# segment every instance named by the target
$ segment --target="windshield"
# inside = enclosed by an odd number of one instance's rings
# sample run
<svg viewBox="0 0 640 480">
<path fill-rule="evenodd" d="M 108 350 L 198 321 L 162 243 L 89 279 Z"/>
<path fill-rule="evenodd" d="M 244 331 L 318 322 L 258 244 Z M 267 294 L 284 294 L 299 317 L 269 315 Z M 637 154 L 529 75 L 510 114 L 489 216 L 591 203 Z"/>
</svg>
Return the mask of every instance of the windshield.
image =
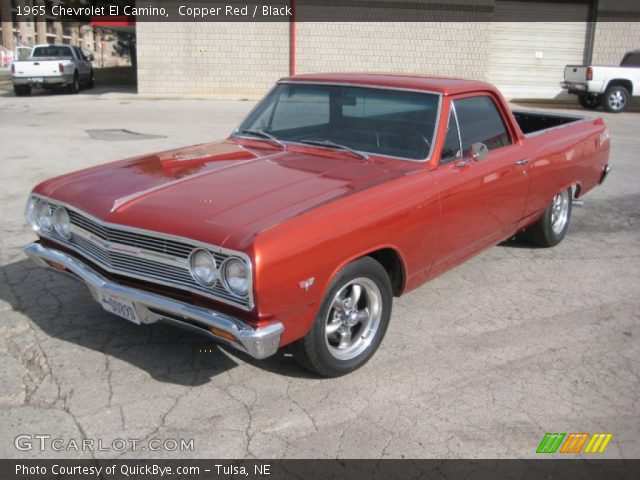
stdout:
<svg viewBox="0 0 640 480">
<path fill-rule="evenodd" d="M 376 88 L 311 84 L 282 83 L 276 86 L 271 92 L 255 109 L 234 133 L 240 135 L 250 132 L 264 132 L 278 140 L 294 142 L 319 141 L 336 144 L 358 151 L 417 160 L 428 158 L 433 138 L 440 97 L 435 94 Z"/>
<path fill-rule="evenodd" d="M 65 46 L 49 46 L 45 47 L 37 47 L 33 50 L 32 57 L 72 57 L 72 54 L 70 48 Z"/>
</svg>

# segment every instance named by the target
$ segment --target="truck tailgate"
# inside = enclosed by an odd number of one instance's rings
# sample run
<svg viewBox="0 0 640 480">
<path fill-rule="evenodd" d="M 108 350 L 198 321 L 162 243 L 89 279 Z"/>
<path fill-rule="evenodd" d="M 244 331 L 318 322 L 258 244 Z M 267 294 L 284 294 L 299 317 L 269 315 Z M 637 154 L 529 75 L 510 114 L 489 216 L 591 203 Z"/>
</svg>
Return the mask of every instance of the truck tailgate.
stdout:
<svg viewBox="0 0 640 480">
<path fill-rule="evenodd" d="M 567 82 L 575 82 L 577 83 L 586 81 L 586 76 L 587 66 L 581 66 L 569 65 L 565 67 L 564 74 L 564 80 Z"/>
<path fill-rule="evenodd" d="M 62 75 L 59 66 L 60 63 L 67 63 L 66 61 L 56 60 L 27 60 L 23 61 L 15 62 L 15 72 L 13 75 L 16 77 L 44 77 L 56 75 Z"/>
</svg>

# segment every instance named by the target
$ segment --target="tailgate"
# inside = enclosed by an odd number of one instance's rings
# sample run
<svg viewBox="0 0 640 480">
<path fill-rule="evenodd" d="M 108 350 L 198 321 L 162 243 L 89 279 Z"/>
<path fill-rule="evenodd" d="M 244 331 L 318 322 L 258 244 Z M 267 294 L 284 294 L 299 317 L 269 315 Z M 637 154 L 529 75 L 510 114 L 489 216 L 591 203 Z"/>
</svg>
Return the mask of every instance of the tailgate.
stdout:
<svg viewBox="0 0 640 480">
<path fill-rule="evenodd" d="M 59 63 L 65 63 L 67 62 L 56 60 L 26 60 L 24 61 L 14 62 L 15 70 L 14 77 L 46 77 L 62 75 L 59 68 Z"/>
<path fill-rule="evenodd" d="M 569 65 L 565 67 L 564 76 L 564 80 L 567 82 L 578 83 L 582 83 L 586 82 L 586 76 L 587 66 L 581 66 Z"/>
</svg>

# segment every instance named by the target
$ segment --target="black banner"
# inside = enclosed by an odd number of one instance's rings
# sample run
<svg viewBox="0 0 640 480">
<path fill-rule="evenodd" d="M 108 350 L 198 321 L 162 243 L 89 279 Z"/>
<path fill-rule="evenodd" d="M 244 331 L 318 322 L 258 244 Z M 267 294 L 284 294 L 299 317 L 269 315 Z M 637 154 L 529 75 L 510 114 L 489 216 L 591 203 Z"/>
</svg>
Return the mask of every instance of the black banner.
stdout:
<svg viewBox="0 0 640 480">
<path fill-rule="evenodd" d="M 266 479 L 325 480 L 378 480 L 459 479 L 488 480 L 514 479 L 527 480 L 533 479 L 592 480 L 637 480 L 640 476 L 640 460 L 418 460 L 276 460 L 272 461 L 218 460 L 28 460 L 0 460 L 0 479 L 5 480 L 78 480 L 94 478 L 104 480 L 186 479 L 193 480 L 241 479 L 258 480 Z"/>
<path fill-rule="evenodd" d="M 543 3 L 524 0 L 509 3 L 507 7 L 495 0 L 208 0 L 91 0 L 87 1 L 71 0 L 62 0 L 58 2 L 47 2 L 30 5 L 17 2 L 12 9 L 12 16 L 15 22 L 36 22 L 55 21 L 88 23 L 94 21 L 122 24 L 144 22 L 276 22 L 280 21 L 315 22 L 473 22 L 492 21 L 531 22 L 610 21 L 640 21 L 640 3 L 622 2 L 597 2 L 593 0 L 549 0 Z"/>
</svg>

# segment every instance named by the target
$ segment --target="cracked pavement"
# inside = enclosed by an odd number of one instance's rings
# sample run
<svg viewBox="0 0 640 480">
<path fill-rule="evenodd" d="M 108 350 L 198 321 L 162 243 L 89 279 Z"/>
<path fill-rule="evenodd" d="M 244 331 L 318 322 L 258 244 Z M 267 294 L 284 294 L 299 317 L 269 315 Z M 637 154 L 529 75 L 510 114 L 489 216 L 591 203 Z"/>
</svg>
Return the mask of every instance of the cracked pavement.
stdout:
<svg viewBox="0 0 640 480">
<path fill-rule="evenodd" d="M 309 377 L 286 352 L 261 362 L 211 344 L 206 339 L 162 325 L 138 327 L 103 311 L 81 284 L 30 263 L 21 248 L 35 237 L 22 218 L 26 198 L 33 185 L 54 175 L 124 157 L 224 138 L 252 106 L 254 102 L 211 100 L 141 100 L 132 95 L 103 95 L 97 90 L 76 95 L 38 94 L 26 99 L 0 93 L 0 124 L 2 128 L 2 233 L 0 240 L 0 456 L 5 458 L 110 457 L 133 458 L 314 458 L 535 458 L 536 447 L 546 432 L 610 432 L 614 435 L 604 458 L 640 458 L 640 176 L 636 162 L 640 116 L 633 112 L 616 115 L 601 113 L 611 130 L 613 171 L 605 184 L 585 196 L 586 206 L 574 209 L 568 236 L 554 249 L 538 249 L 514 240 L 489 250 L 435 280 L 395 301 L 391 324 L 380 350 L 364 368 L 348 376 L 328 380 Z M 14 440 L 19 434 L 46 434 L 69 441 L 95 440 L 111 447 L 116 439 L 137 439 L 143 447 L 150 439 L 194 439 L 194 450 L 47 451 L 15 449 Z M 92 138 L 86 130 L 121 129 L 162 138 L 109 141 Z M 583 115 L 586 111 L 568 106 L 568 113 Z"/>
</svg>

